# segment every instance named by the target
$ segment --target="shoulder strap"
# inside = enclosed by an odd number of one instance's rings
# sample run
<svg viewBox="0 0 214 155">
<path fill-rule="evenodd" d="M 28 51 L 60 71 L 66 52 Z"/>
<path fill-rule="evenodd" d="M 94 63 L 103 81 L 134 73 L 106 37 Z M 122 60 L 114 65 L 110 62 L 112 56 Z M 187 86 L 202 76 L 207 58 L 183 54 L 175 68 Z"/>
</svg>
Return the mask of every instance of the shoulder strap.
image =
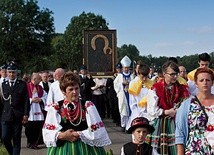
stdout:
<svg viewBox="0 0 214 155">
<path fill-rule="evenodd" d="M 196 100 L 199 104 L 200 105 L 203 112 L 208 122 L 208 116 L 205 110 L 205 109 L 204 105 L 203 107 L 200 101 L 199 100 L 195 94 L 195 98 Z"/>
</svg>

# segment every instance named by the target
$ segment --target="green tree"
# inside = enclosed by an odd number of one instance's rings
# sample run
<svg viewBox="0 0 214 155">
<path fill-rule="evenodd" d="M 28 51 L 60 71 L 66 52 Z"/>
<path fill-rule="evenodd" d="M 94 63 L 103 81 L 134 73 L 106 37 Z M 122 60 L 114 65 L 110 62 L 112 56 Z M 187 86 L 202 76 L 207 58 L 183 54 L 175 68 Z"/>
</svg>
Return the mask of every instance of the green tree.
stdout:
<svg viewBox="0 0 214 155">
<path fill-rule="evenodd" d="M 52 13 L 49 9 L 40 10 L 36 0 L 1 0 L 0 3 L 0 53 L 2 56 L 0 62 L 2 63 L 14 57 L 19 62 L 19 66 L 25 71 L 36 71 L 46 68 L 47 62 L 46 64 L 47 56 L 51 54 L 51 45 L 50 47 L 51 35 L 53 34 L 54 30 L 53 20 Z"/>
<path fill-rule="evenodd" d="M 63 68 L 68 68 L 65 66 L 70 66 L 68 65 L 74 61 L 65 61 L 65 60 L 70 58 L 70 54 L 68 53 L 63 52 L 66 51 L 65 42 L 63 35 L 64 34 L 55 34 L 55 35 L 52 39 L 51 44 L 54 51 L 54 54 L 52 56 L 52 60 L 54 60 L 54 68 L 62 67 Z"/>
<path fill-rule="evenodd" d="M 126 54 L 131 60 L 138 60 L 139 58 L 139 51 L 135 45 L 130 44 L 128 45 L 125 44 L 123 45 L 119 48 L 117 48 L 117 51 L 118 55 L 117 56 L 119 62 Z"/>
<path fill-rule="evenodd" d="M 198 60 L 198 54 L 194 54 L 196 55 L 190 55 L 188 56 L 186 55 L 180 58 L 179 64 L 185 66 L 185 67 L 187 71 L 188 72 L 193 70 L 199 67 Z"/>
<path fill-rule="evenodd" d="M 107 30 L 108 28 L 108 24 L 104 18 L 100 15 L 96 15 L 93 13 L 86 13 L 84 12 L 78 16 L 76 16 L 72 17 L 70 23 L 67 27 L 65 32 L 62 38 L 58 39 L 57 46 L 54 47 L 55 51 L 57 51 L 56 56 L 60 61 L 61 63 L 57 65 L 59 65 L 69 69 L 76 69 L 80 67 L 78 66 L 81 66 L 83 62 L 83 42 L 84 30 Z"/>
</svg>

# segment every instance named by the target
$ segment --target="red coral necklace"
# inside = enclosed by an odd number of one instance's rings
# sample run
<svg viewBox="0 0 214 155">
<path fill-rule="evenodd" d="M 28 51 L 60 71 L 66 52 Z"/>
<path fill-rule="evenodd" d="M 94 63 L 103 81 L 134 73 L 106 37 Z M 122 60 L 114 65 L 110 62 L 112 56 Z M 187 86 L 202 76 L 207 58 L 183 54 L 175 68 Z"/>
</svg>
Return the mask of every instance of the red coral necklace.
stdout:
<svg viewBox="0 0 214 155">
<path fill-rule="evenodd" d="M 78 126 L 81 123 L 82 119 L 82 111 L 83 113 L 81 106 L 80 107 L 80 103 L 79 99 L 77 102 L 70 102 L 66 100 L 65 100 L 63 104 L 63 108 L 65 109 L 63 109 L 66 114 L 65 114 L 70 123 L 74 126 Z M 76 122 L 78 123 L 73 123 Z M 67 114 L 66 112 L 67 110 Z"/>
</svg>

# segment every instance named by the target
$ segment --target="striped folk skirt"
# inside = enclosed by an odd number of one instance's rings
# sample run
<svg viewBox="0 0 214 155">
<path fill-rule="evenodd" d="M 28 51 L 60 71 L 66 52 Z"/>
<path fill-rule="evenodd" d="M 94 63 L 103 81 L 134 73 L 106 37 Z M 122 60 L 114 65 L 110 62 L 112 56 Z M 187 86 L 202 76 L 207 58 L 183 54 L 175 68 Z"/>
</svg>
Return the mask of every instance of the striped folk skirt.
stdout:
<svg viewBox="0 0 214 155">
<path fill-rule="evenodd" d="M 70 142 L 66 141 L 63 146 L 57 147 L 49 147 L 47 150 L 47 155 L 106 155 L 106 153 L 103 147 L 99 147 L 93 146 L 93 147 L 86 144 L 80 140 L 78 140 L 74 142 Z"/>
<path fill-rule="evenodd" d="M 173 118 L 166 116 L 162 116 L 156 119 L 155 120 L 153 125 L 155 129 L 155 130 L 152 134 L 148 134 L 146 138 L 146 142 L 152 146 L 153 147 L 157 149 L 158 153 L 159 153 L 162 155 L 176 155 L 177 153 L 177 152 L 175 144 L 175 122 L 174 118 Z"/>
</svg>

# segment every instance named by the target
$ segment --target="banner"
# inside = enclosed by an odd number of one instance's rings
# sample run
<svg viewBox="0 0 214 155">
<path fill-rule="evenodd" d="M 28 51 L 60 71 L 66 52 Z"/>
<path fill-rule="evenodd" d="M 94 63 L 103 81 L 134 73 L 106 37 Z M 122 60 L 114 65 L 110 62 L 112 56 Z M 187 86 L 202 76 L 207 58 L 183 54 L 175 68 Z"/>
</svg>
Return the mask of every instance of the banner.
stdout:
<svg viewBox="0 0 214 155">
<path fill-rule="evenodd" d="M 113 76 L 114 72 L 115 72 L 116 54 L 116 47 L 117 49 L 116 42 L 116 30 L 85 30 L 84 33 L 84 55 L 83 53 L 84 58 L 83 61 L 84 65 L 86 65 L 88 69 L 88 73 L 92 75 L 93 76 Z"/>
</svg>

